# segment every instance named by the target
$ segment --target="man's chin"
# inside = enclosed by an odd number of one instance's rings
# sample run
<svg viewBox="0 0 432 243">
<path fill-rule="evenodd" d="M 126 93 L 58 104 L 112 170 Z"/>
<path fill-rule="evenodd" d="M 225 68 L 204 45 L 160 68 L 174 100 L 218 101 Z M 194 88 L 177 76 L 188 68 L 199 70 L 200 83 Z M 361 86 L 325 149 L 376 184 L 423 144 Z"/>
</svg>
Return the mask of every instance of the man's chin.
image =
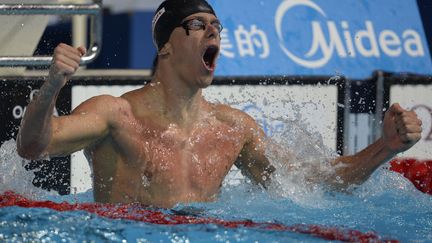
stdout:
<svg viewBox="0 0 432 243">
<path fill-rule="evenodd" d="M 201 88 L 206 88 L 212 84 L 213 80 L 213 75 L 207 75 L 203 77 L 202 76 L 198 83 L 200 89 Z"/>
</svg>

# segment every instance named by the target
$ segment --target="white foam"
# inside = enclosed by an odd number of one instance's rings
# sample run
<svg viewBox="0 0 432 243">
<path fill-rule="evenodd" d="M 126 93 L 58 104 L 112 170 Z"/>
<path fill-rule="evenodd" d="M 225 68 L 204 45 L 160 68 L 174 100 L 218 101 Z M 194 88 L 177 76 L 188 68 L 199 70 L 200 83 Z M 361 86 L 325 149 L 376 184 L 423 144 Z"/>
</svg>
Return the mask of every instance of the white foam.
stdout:
<svg viewBox="0 0 432 243">
<path fill-rule="evenodd" d="M 269 192 L 274 195 L 290 199 L 302 206 L 315 208 L 328 207 L 330 202 L 326 201 L 324 196 L 326 191 L 319 179 L 328 177 L 334 175 L 334 170 L 329 163 L 336 155 L 323 145 L 323 141 L 319 134 L 313 134 L 300 126 L 297 121 L 288 121 L 284 121 L 285 129 L 273 135 L 273 137 L 267 141 L 266 157 L 270 160 L 271 164 L 277 169 L 272 176 L 272 181 Z"/>
<path fill-rule="evenodd" d="M 13 191 L 26 197 L 32 199 L 41 199 L 53 194 L 49 192 L 36 187 L 32 183 L 35 176 L 33 171 L 26 171 L 25 166 L 30 162 L 22 158 L 18 155 L 16 148 L 16 143 L 12 138 L 11 140 L 4 142 L 0 149 L 0 193 L 3 193 L 7 191 Z"/>
</svg>

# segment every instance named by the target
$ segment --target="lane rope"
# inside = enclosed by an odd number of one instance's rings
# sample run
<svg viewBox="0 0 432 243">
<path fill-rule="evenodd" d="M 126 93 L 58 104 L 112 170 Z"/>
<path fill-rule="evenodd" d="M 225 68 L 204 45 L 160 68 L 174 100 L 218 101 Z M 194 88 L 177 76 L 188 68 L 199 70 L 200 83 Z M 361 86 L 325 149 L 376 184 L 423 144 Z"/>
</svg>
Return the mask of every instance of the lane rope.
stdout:
<svg viewBox="0 0 432 243">
<path fill-rule="evenodd" d="M 363 232 L 356 230 L 317 225 L 298 224 L 294 225 L 287 225 L 271 222 L 256 222 L 249 220 L 237 220 L 231 221 L 208 217 L 203 217 L 180 214 L 173 214 L 167 213 L 146 207 L 139 204 L 112 204 L 90 203 L 76 203 L 72 204 L 67 202 L 58 203 L 50 201 L 37 201 L 28 199 L 11 191 L 0 194 L 0 208 L 16 206 L 26 208 L 48 208 L 53 210 L 62 212 L 67 211 L 84 211 L 98 215 L 105 218 L 114 219 L 133 220 L 152 224 L 165 225 L 183 225 L 212 224 L 229 228 L 252 228 L 262 230 L 283 231 L 304 234 L 327 240 L 336 240 L 346 242 L 398 242 L 397 240 L 391 239 L 384 239 L 374 232 Z"/>
</svg>

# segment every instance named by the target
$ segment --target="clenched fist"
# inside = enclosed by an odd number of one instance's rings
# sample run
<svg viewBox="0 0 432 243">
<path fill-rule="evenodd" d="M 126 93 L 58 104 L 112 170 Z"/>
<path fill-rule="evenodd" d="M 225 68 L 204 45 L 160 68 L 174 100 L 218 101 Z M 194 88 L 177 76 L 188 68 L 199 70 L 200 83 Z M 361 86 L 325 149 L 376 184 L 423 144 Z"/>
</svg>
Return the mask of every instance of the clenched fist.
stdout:
<svg viewBox="0 0 432 243">
<path fill-rule="evenodd" d="M 392 105 L 386 113 L 384 118 L 383 129 L 383 135 L 384 141 L 387 147 L 391 152 L 396 153 L 402 152 L 410 148 L 421 139 L 422 123 L 414 111 L 409 111 L 404 109 L 397 103 Z"/>
<path fill-rule="evenodd" d="M 79 66 L 82 57 L 86 52 L 86 48 L 82 47 L 75 48 L 66 44 L 61 43 L 56 47 L 54 51 L 53 58 L 49 73 L 49 81 L 52 86 L 59 88 L 63 87 L 71 76 L 75 73 Z"/>
</svg>

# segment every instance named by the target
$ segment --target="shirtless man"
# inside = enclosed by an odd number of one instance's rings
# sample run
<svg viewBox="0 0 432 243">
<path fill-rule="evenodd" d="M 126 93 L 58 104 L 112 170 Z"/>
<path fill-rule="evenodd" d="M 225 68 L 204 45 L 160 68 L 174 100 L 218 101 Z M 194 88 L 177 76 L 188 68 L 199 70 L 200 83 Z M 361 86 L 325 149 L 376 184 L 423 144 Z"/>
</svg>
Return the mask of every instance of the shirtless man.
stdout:
<svg viewBox="0 0 432 243">
<path fill-rule="evenodd" d="M 55 49 L 53 61 L 48 78 L 41 88 L 37 98 L 29 105 L 22 122 L 17 144 L 19 155 L 29 159 L 65 155 L 84 149 L 93 167 L 94 193 L 97 202 L 135 202 L 162 207 L 171 207 L 177 203 L 215 200 L 224 178 L 234 164 L 253 181 L 265 187 L 274 169 L 265 156 L 265 137 L 263 132 L 249 115 L 225 105 L 210 104 L 202 97 L 202 88 L 208 87 L 212 81 L 220 45 L 219 34 L 222 28 L 211 6 L 203 0 L 190 0 L 186 1 L 168 0 L 159 6 L 154 19 L 154 39 L 158 49 L 158 64 L 151 84 L 117 97 L 103 95 L 89 99 L 76 108 L 70 116 L 52 117 L 54 105 L 59 91 L 78 68 L 81 56 L 86 52 L 82 47 L 76 49 L 62 43 Z M 412 147 L 421 137 L 421 122 L 414 112 L 406 111 L 396 104 L 387 111 L 384 121 L 383 137 L 356 155 L 337 158 L 332 164 L 337 165 L 335 175 L 341 178 L 345 187 L 354 183 L 359 184 L 366 180 L 375 169 L 398 153 Z M 318 178 L 337 185 L 336 179 Z"/>
</svg>

